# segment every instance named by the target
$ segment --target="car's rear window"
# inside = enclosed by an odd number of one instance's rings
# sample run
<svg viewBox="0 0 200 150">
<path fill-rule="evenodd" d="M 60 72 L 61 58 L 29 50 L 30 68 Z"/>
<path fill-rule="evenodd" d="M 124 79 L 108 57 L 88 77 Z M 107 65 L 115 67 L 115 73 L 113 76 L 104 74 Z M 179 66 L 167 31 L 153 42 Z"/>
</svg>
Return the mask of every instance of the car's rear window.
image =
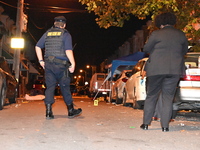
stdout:
<svg viewBox="0 0 200 150">
<path fill-rule="evenodd" d="M 198 59 L 200 55 L 200 54 L 187 54 L 185 57 L 185 65 L 189 67 L 190 68 L 194 68 L 198 67 Z"/>
<path fill-rule="evenodd" d="M 97 75 L 97 80 L 104 80 L 105 78 L 105 76 L 103 75 Z"/>
</svg>

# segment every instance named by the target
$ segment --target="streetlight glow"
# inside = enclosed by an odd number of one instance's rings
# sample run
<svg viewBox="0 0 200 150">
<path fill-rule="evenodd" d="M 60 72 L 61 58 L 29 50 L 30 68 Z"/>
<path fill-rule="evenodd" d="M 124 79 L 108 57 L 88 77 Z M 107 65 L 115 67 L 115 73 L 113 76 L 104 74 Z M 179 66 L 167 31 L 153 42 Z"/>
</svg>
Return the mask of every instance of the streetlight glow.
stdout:
<svg viewBox="0 0 200 150">
<path fill-rule="evenodd" d="M 24 48 L 24 39 L 22 38 L 11 38 L 11 48 Z"/>
</svg>

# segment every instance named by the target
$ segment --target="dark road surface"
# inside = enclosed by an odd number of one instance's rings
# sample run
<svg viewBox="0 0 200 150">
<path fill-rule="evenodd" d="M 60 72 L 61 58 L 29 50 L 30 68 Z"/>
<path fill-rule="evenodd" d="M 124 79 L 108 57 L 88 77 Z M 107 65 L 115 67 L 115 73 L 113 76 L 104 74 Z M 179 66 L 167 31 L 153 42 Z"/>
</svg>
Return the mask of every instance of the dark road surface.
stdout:
<svg viewBox="0 0 200 150">
<path fill-rule="evenodd" d="M 142 122 L 143 110 L 138 110 L 120 105 L 111 104 L 104 101 L 99 102 L 98 106 L 94 106 L 93 101 L 85 97 L 77 97 L 73 99 L 77 107 L 80 107 L 84 110 L 81 116 L 71 119 L 67 119 L 67 110 L 62 98 L 57 97 L 53 109 L 55 119 L 51 120 L 45 120 L 45 108 L 42 100 L 34 101 L 20 101 L 16 104 L 8 105 L 0 112 L 0 150 L 200 150 L 200 114 L 196 113 L 180 112 L 174 122 L 170 123 L 170 132 L 162 132 L 160 126 L 160 122 L 153 121 L 148 131 L 144 131 L 139 128 Z"/>
</svg>

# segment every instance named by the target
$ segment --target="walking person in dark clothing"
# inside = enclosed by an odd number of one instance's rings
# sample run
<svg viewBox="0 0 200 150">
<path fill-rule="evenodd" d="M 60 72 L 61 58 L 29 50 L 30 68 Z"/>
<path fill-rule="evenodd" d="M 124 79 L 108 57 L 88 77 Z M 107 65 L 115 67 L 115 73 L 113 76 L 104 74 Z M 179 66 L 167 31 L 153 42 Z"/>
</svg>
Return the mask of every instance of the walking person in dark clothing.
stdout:
<svg viewBox="0 0 200 150">
<path fill-rule="evenodd" d="M 169 124 L 172 114 L 172 106 L 173 100 L 176 90 L 177 85 L 181 75 L 183 75 L 185 71 L 184 59 L 184 55 L 188 52 L 188 41 L 184 33 L 180 30 L 173 28 L 176 23 L 176 16 L 171 13 L 162 13 L 155 18 L 155 26 L 161 29 L 153 31 L 144 47 L 143 51 L 149 54 L 149 58 L 147 62 L 146 71 L 148 79 L 147 92 L 147 96 L 145 100 L 144 109 L 143 123 L 140 127 L 141 129 L 148 130 L 148 125 L 150 125 L 155 111 L 156 103 L 158 99 L 160 93 L 162 93 L 162 98 L 161 123 L 162 131 L 165 132 L 169 131 Z"/>
<path fill-rule="evenodd" d="M 54 93 L 57 83 L 59 83 L 62 95 L 67 106 L 68 110 L 68 118 L 72 118 L 81 114 L 82 113 L 82 109 L 81 108 L 77 109 L 74 109 L 73 99 L 72 98 L 70 88 L 70 73 L 73 73 L 75 69 L 75 61 L 72 48 L 72 39 L 70 33 L 65 29 L 66 25 L 66 18 L 63 16 L 59 16 L 54 18 L 55 22 L 53 27 L 46 31 L 37 43 L 35 48 L 38 59 L 40 64 L 43 68 L 45 71 L 45 79 L 46 87 L 45 95 L 46 115 L 46 119 L 53 119 L 54 117 L 52 110 L 52 104 L 55 102 L 54 97 Z M 43 58 L 42 49 L 45 48 L 45 53 Z"/>
</svg>

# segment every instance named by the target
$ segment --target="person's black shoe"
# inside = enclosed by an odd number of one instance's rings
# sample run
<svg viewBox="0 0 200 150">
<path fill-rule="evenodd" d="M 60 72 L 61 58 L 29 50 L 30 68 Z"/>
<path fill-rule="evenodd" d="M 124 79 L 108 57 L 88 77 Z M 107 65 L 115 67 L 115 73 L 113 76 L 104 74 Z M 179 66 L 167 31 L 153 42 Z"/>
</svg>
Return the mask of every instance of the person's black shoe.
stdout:
<svg viewBox="0 0 200 150">
<path fill-rule="evenodd" d="M 54 116 L 52 110 L 52 104 L 46 104 L 46 118 L 47 120 L 54 119 Z"/>
<path fill-rule="evenodd" d="M 162 127 L 162 131 L 165 132 L 169 132 L 169 128 L 166 128 Z"/>
<path fill-rule="evenodd" d="M 148 130 L 148 125 L 147 124 L 143 124 L 139 127 L 144 130 Z"/>
<path fill-rule="evenodd" d="M 73 104 L 73 103 L 69 105 L 67 105 L 68 111 L 68 118 L 73 118 L 80 115 L 82 113 L 82 109 L 80 109 L 82 108 L 74 109 Z"/>
</svg>

